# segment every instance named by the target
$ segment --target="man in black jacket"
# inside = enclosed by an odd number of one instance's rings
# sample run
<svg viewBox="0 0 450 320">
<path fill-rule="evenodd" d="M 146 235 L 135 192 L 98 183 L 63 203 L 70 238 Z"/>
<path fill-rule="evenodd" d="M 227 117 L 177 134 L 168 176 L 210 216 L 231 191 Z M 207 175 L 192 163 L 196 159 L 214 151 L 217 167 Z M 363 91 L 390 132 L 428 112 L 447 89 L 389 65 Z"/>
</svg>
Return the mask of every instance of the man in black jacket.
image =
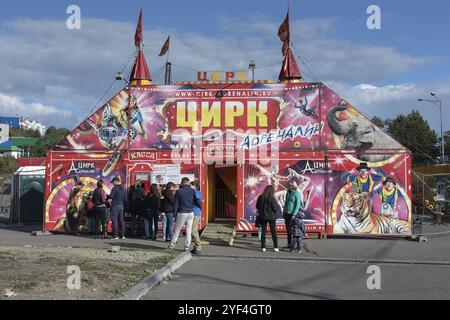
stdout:
<svg viewBox="0 0 450 320">
<path fill-rule="evenodd" d="M 120 177 L 115 177 L 112 181 L 114 185 L 110 195 L 108 197 L 111 201 L 111 216 L 113 231 L 113 239 L 116 240 L 121 239 L 125 239 L 125 233 L 124 210 L 124 200 L 126 199 L 125 192 L 123 189 Z"/>
<path fill-rule="evenodd" d="M 194 218 L 194 205 L 201 209 L 201 203 L 195 195 L 195 191 L 190 187 L 190 182 L 188 178 L 183 178 L 181 182 L 181 188 L 177 191 L 175 195 L 174 210 L 174 214 L 176 217 L 176 221 L 175 232 L 169 247 L 169 249 L 173 249 L 177 242 L 181 229 L 184 225 L 186 226 L 185 251 L 190 251 L 191 238 L 192 226 Z"/>
<path fill-rule="evenodd" d="M 130 212 L 132 216 L 133 232 L 135 237 L 139 237 L 141 229 L 141 218 L 144 213 L 145 208 L 144 207 L 144 202 L 145 192 L 141 184 L 141 180 L 137 180 L 135 185 L 131 186 L 128 192 L 128 196 L 127 197 L 130 204 Z"/>
</svg>

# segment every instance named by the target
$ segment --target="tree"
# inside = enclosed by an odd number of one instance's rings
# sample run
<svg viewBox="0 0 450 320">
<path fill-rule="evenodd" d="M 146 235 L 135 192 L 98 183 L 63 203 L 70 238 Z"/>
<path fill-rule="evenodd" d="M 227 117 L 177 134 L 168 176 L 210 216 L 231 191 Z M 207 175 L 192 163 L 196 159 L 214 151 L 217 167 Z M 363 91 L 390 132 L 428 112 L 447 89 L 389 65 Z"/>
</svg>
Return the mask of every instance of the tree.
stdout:
<svg viewBox="0 0 450 320">
<path fill-rule="evenodd" d="M 446 163 L 448 163 L 450 159 L 450 131 L 446 131 L 448 132 L 444 132 L 444 143 L 445 149 L 446 161 L 447 159 Z"/>
<path fill-rule="evenodd" d="M 68 129 L 63 128 L 57 129 L 53 125 L 47 129 L 45 136 L 39 139 L 38 143 L 31 148 L 33 156 L 38 157 L 42 157 L 46 156 L 47 152 L 56 144 L 66 137 L 70 132 Z"/>
<path fill-rule="evenodd" d="M 23 137 L 40 138 L 41 136 L 40 132 L 38 130 L 26 129 L 22 128 L 18 127 L 20 128 L 10 128 L 10 129 L 9 133 L 10 137 Z"/>
<path fill-rule="evenodd" d="M 383 130 L 385 130 L 386 121 L 385 121 L 380 118 L 376 116 L 374 116 L 371 120 L 372 123 L 378 127 Z"/>
<path fill-rule="evenodd" d="M 426 122 L 418 111 L 414 111 L 407 116 L 403 115 L 399 115 L 395 120 L 388 121 L 388 133 L 399 142 L 412 151 L 413 155 L 413 165 L 427 165 L 436 163 L 438 160 L 439 152 L 437 135 L 435 131 L 431 129 L 427 121 Z"/>
<path fill-rule="evenodd" d="M 17 166 L 17 160 L 11 157 L 2 157 L 4 158 L 0 158 L 0 174 L 10 174 L 14 172 L 18 169 Z"/>
</svg>

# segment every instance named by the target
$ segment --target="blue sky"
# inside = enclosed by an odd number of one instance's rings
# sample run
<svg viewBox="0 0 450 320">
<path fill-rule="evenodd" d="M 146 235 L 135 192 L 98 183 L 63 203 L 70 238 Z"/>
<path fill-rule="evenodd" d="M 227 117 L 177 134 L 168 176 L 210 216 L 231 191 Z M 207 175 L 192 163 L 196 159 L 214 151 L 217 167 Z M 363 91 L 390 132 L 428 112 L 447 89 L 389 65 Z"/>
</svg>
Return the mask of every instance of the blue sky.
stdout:
<svg viewBox="0 0 450 320">
<path fill-rule="evenodd" d="M 168 33 L 173 34 L 172 62 L 185 68 L 175 67 L 174 73 L 176 80 L 193 80 L 193 72 L 187 69 L 243 69 L 252 58 L 261 66 L 273 66 L 256 70 L 259 77 L 275 79 L 278 73 L 279 51 L 280 43 L 275 32 L 286 13 L 287 1 L 268 0 L 188 1 L 102 1 L 69 1 L 51 0 L 30 1 L 16 0 L 3 3 L 0 13 L 0 69 L 5 70 L 0 76 L 0 114 L 8 113 L 6 103 L 18 104 L 18 109 L 49 124 L 60 123 L 68 127 L 75 126 L 74 118 L 81 120 L 132 50 L 133 34 L 140 6 L 144 5 L 145 49 L 154 78 L 158 78 L 158 72 L 164 61 L 156 55 Z M 400 0 L 381 1 L 349 0 L 334 1 L 290 0 L 293 41 L 318 73 L 314 74 L 370 116 L 377 115 L 385 119 L 416 109 L 421 110 L 434 128 L 439 126 L 438 118 L 431 108 L 417 103 L 417 98 L 435 89 L 450 104 L 450 44 L 448 40 L 450 2 L 446 0 L 412 1 Z M 80 5 L 82 12 L 82 31 L 70 31 L 65 28 L 66 8 L 72 4 Z M 366 28 L 367 7 L 372 4 L 380 5 L 382 15 L 382 30 L 371 31 Z M 304 66 L 305 78 L 312 78 Z M 446 122 L 445 127 L 450 130 L 450 125 Z"/>
</svg>

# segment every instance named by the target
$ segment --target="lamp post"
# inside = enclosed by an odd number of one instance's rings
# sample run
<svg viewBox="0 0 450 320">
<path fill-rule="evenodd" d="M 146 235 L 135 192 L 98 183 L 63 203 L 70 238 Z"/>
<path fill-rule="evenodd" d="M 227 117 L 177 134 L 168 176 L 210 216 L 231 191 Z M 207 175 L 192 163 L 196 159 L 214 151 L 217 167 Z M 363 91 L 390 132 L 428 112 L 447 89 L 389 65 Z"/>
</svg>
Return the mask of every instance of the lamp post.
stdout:
<svg viewBox="0 0 450 320">
<path fill-rule="evenodd" d="M 443 119 L 442 108 L 442 100 L 440 100 L 434 92 L 431 92 L 431 96 L 433 96 L 435 100 L 427 99 L 418 99 L 419 102 L 427 102 L 431 103 L 436 106 L 440 109 L 440 113 L 441 137 L 441 148 L 442 156 L 441 154 L 442 160 L 442 164 L 445 164 L 445 141 L 443 131 L 443 122 L 442 117 Z"/>
<path fill-rule="evenodd" d="M 255 71 L 256 65 L 254 61 L 252 60 L 249 65 L 249 68 L 252 72 L 252 82 L 254 82 L 255 76 Z"/>
</svg>

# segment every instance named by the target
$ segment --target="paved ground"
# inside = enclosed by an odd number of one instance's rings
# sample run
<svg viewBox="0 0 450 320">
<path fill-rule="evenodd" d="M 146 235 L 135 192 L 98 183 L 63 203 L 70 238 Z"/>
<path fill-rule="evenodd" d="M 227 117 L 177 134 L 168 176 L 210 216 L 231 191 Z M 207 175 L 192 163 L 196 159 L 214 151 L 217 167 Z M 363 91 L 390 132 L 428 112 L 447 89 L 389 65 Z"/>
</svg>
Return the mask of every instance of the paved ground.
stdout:
<svg viewBox="0 0 450 320">
<path fill-rule="evenodd" d="M 423 233 L 429 234 L 428 242 L 422 243 L 404 240 L 368 239 L 346 239 L 310 240 L 304 241 L 304 252 L 299 255 L 284 251 L 276 253 L 271 250 L 271 240 L 267 240 L 269 251 L 265 253 L 261 252 L 258 241 L 254 238 L 239 238 L 234 247 L 220 246 L 204 246 L 203 255 L 195 258 L 180 269 L 174 279 L 152 290 L 145 298 L 150 299 L 284 299 L 402 299 L 410 298 L 425 299 L 435 299 L 450 298 L 450 226 L 432 226 L 427 222 L 423 227 Z M 90 238 L 61 235 L 34 237 L 29 235 L 30 228 L 22 232 L 0 226 L 0 246 L 49 246 L 99 248 L 107 248 L 114 244 L 125 248 L 144 249 L 166 249 L 167 243 L 136 239 L 115 240 L 95 240 Z M 371 291 L 367 289 L 367 267 L 372 264 L 380 265 L 382 278 L 382 290 Z M 286 240 L 281 238 L 280 245 L 286 245 Z M 183 237 L 178 245 L 181 249 Z"/>
<path fill-rule="evenodd" d="M 387 265 L 381 265 L 381 290 L 367 290 L 367 264 L 340 264 L 292 262 L 276 261 L 256 261 L 212 260 L 196 257 L 179 270 L 176 277 L 164 285 L 155 288 L 146 295 L 144 299 L 188 300 L 270 300 L 287 299 L 291 300 L 306 299 L 348 299 L 352 300 L 365 299 L 446 299 L 450 298 L 450 267 L 397 266 Z"/>
<path fill-rule="evenodd" d="M 206 246 L 203 255 L 195 258 L 180 269 L 172 280 L 146 294 L 145 299 L 172 299 L 176 300 L 191 299 L 197 300 L 208 299 L 216 300 L 229 299 L 245 300 L 280 299 L 450 299 L 450 228 L 443 226 L 431 226 L 425 223 L 423 233 L 437 233 L 428 237 L 428 242 L 424 243 L 403 240 L 353 239 L 306 240 L 303 254 L 292 254 L 286 251 L 276 253 L 270 250 L 265 253 L 259 252 L 259 243 L 254 239 L 239 239 L 234 248 Z M 367 268 L 372 264 L 379 265 L 381 273 L 381 290 L 368 290 L 367 285 Z"/>
</svg>

